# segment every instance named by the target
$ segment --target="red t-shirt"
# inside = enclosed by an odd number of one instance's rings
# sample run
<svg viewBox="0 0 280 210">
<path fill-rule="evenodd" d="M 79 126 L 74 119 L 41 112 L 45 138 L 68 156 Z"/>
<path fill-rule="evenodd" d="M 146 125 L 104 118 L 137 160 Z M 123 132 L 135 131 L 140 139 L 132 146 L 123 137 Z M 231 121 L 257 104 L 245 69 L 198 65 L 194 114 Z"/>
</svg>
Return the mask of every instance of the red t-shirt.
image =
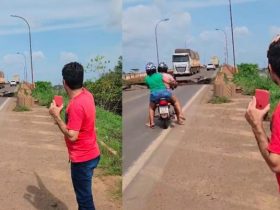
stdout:
<svg viewBox="0 0 280 210">
<path fill-rule="evenodd" d="M 72 130 L 79 131 L 79 134 L 77 140 L 73 142 L 66 137 L 65 138 L 66 144 L 68 149 L 69 157 L 72 162 L 84 162 L 95 158 L 100 155 L 100 151 L 97 142 L 96 138 L 95 123 L 96 113 L 94 99 L 92 94 L 87 90 L 83 88 L 80 94 L 71 99 L 66 109 L 66 122 L 68 130 Z"/>
<path fill-rule="evenodd" d="M 271 136 L 269 144 L 267 150 L 272 153 L 279 154 L 280 156 L 280 103 L 279 103 L 274 111 L 273 116 L 272 114 L 271 129 Z M 280 174 L 276 174 L 276 176 L 279 188 L 279 193 L 280 191 Z"/>
</svg>

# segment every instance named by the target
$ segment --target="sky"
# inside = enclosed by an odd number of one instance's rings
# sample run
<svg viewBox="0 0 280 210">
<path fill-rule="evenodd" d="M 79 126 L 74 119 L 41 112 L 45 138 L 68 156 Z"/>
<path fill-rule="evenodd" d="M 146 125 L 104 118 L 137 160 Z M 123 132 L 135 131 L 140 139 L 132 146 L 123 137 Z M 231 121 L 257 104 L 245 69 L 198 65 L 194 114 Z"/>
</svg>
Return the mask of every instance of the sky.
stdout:
<svg viewBox="0 0 280 210">
<path fill-rule="evenodd" d="M 123 11 L 122 26 L 124 67 L 123 70 L 128 73 L 131 69 L 139 69 L 143 71 L 147 62 L 151 61 L 157 64 L 155 34 L 155 26 L 162 19 L 169 18 L 169 21 L 160 22 L 157 28 L 157 32 L 159 56 L 159 61 L 167 63 L 172 69 L 172 54 L 176 48 L 190 48 L 199 53 L 201 63 L 205 64 L 209 63 L 212 56 L 218 56 L 222 64 L 225 60 L 225 41 L 227 37 L 228 49 L 228 63 L 233 65 L 233 56 L 229 4 L 229 0 L 128 0 L 124 0 Z M 266 54 L 269 43 L 276 34 L 280 32 L 280 23 L 277 14 L 279 14 L 280 0 L 231 0 L 234 40 L 236 64 L 245 63 L 251 63 L 258 64 L 260 68 L 267 67 L 267 61 Z"/>
<path fill-rule="evenodd" d="M 26 67 L 28 74 L 28 81 L 31 81 L 31 75 L 29 46 L 28 25 L 20 18 L 11 17 L 10 15 L 17 15 L 25 18 L 28 22 L 30 26 L 31 32 L 32 54 L 33 60 L 34 81 L 50 81 L 53 85 L 62 84 L 61 71 L 64 65 L 69 62 L 76 61 L 82 64 L 86 67 L 90 60 L 98 55 L 104 56 L 106 60 L 111 60 L 107 67 L 112 69 L 117 62 L 118 58 L 122 53 L 122 27 L 121 23 L 122 11 L 122 0 L 83 0 L 79 1 L 75 0 L 62 0 L 58 1 L 52 0 L 45 1 L 31 0 L 1 0 L 0 27 L 0 70 L 5 73 L 6 80 L 11 80 L 13 75 L 18 74 L 23 78 L 25 62 L 24 55 L 26 58 Z M 92 73 L 85 73 L 85 79 L 96 79 L 97 75 Z"/>
</svg>

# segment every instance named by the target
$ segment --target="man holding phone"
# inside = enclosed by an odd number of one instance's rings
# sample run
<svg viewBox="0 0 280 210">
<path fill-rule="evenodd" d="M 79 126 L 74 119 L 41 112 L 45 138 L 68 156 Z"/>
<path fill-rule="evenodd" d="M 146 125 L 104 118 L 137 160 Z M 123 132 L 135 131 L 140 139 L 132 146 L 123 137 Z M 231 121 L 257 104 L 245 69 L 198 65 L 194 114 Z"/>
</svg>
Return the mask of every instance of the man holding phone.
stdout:
<svg viewBox="0 0 280 210">
<path fill-rule="evenodd" d="M 270 108 L 270 104 L 266 105 L 263 109 L 259 109 L 256 107 L 257 103 L 256 97 L 253 97 L 252 101 L 249 104 L 245 115 L 246 119 L 251 126 L 257 142 L 260 151 L 263 157 L 267 164 L 270 168 L 275 174 L 278 182 L 279 190 L 280 192 L 280 105 L 279 103 L 274 111 L 271 123 L 271 137 L 269 138 L 266 133 L 263 126 L 263 120 Z M 278 35 L 272 42 L 269 47 L 267 54 L 268 60 L 268 68 L 270 76 L 273 82 L 280 86 L 280 36 Z"/>
<path fill-rule="evenodd" d="M 65 65 L 62 70 L 63 81 L 63 85 L 70 99 L 69 103 L 66 109 L 65 123 L 61 118 L 60 114 L 64 104 L 58 107 L 56 103 L 57 96 L 49 108 L 49 112 L 56 122 L 61 131 L 64 135 L 65 141 L 68 149 L 69 159 L 71 162 L 71 177 L 79 208 L 79 210 L 95 210 L 92 194 L 92 181 L 93 171 L 98 165 L 100 157 L 100 153 L 96 138 L 95 125 L 95 105 L 93 95 L 83 87 L 83 80 L 84 70 L 82 65 L 76 62 L 72 62 Z"/>
</svg>

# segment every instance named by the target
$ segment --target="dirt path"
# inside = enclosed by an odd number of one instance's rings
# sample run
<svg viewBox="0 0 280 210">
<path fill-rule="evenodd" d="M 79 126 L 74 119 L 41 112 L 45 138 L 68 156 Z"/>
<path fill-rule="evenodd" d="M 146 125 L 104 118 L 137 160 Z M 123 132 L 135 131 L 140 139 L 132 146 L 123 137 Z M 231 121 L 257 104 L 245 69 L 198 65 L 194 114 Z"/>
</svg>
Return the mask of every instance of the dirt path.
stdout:
<svg viewBox="0 0 280 210">
<path fill-rule="evenodd" d="M 11 102 L 0 113 L 0 152 L 1 156 L 0 169 L 1 182 L 0 183 L 0 210 L 20 210 L 30 210 L 34 209 L 47 210 L 55 209 L 66 210 L 66 209 L 73 210 L 77 209 L 74 192 L 72 186 L 67 153 L 64 141 L 62 135 L 49 116 L 47 108 L 36 106 L 29 112 L 13 112 L 12 110 L 15 105 L 15 99 L 11 99 Z M 97 169 L 97 177 L 94 178 L 94 198 L 97 209 L 108 210 L 115 210 L 121 209 L 121 201 L 114 198 L 113 194 L 117 183 L 121 177 L 107 177 L 101 176 Z"/>
<path fill-rule="evenodd" d="M 208 104 L 207 101 L 212 93 L 211 86 L 204 96 L 190 108 L 186 114 L 188 121 L 183 129 L 178 129 L 176 134 L 170 135 L 156 152 L 148 163 L 139 174 L 138 179 L 134 180 L 133 187 L 134 191 L 138 189 L 141 193 L 135 194 L 131 191 L 128 195 L 124 195 L 126 199 L 126 205 L 131 210 L 168 210 L 172 209 L 181 210 L 275 210 L 280 209 L 280 199 L 276 179 L 273 173 L 269 170 L 259 152 L 253 135 L 250 128 L 244 118 L 245 111 L 250 97 L 239 95 L 236 96 L 231 103 L 218 105 Z M 150 183 L 150 189 L 143 190 L 143 183 Z M 165 156 L 170 155 L 168 159 Z M 175 145 L 174 141 L 178 141 Z M 269 125 L 266 125 L 267 130 Z"/>
</svg>

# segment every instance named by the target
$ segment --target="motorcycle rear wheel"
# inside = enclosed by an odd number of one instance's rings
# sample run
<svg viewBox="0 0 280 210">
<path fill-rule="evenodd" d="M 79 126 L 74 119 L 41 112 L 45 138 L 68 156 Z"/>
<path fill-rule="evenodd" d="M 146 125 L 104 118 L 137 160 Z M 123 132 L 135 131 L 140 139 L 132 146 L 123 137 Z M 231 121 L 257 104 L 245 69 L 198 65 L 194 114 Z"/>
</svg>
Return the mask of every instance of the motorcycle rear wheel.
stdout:
<svg viewBox="0 0 280 210">
<path fill-rule="evenodd" d="M 169 124 L 169 120 L 167 119 L 162 119 L 163 124 L 163 128 L 166 129 L 168 128 Z"/>
</svg>

